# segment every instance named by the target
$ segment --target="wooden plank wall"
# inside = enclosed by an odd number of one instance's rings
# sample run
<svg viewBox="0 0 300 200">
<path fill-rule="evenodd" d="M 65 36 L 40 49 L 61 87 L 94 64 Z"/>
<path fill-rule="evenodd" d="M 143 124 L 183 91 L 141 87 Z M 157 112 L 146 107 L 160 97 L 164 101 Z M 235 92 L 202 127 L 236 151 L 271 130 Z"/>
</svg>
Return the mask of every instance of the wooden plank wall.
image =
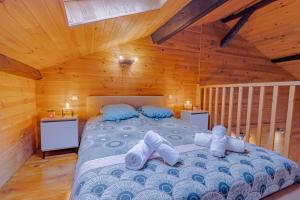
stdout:
<svg viewBox="0 0 300 200">
<path fill-rule="evenodd" d="M 203 85 L 219 84 L 238 83 L 263 82 L 297 80 L 295 77 L 276 65 L 270 62 L 270 60 L 260 52 L 249 42 L 239 36 L 235 37 L 226 48 L 219 48 L 220 41 L 229 30 L 229 28 L 221 23 L 214 23 L 201 26 L 195 26 L 190 29 L 197 32 L 202 32 L 200 64 L 200 84 Z"/>
<path fill-rule="evenodd" d="M 184 31 L 173 38 L 163 45 L 159 46 L 153 45 L 150 38 L 146 38 L 104 50 L 94 54 L 88 55 L 61 65 L 42 70 L 43 79 L 37 82 L 37 104 L 39 116 L 43 116 L 48 109 L 54 109 L 59 113 L 65 101 L 69 101 L 73 95 L 79 96 L 78 101 L 71 101 L 71 105 L 84 121 L 90 116 L 86 116 L 86 98 L 90 95 L 166 95 L 169 99 L 169 106 L 174 108 L 177 112 L 187 99 L 195 100 L 195 90 L 198 79 L 199 34 L 194 32 Z M 139 60 L 130 67 L 120 67 L 118 61 L 120 54 L 125 58 L 132 58 L 137 57 Z M 98 110 L 101 108 L 94 108 Z"/>
<path fill-rule="evenodd" d="M 35 81 L 1 72 L 0 73 L 0 144 L 0 164 L 1 168 L 0 173 L 0 187 L 4 184 L 29 157 L 34 152 L 34 139 L 36 127 L 36 108 Z"/>
<path fill-rule="evenodd" d="M 300 52 L 300 30 L 299 28 L 300 24 L 299 15 L 300 1 L 296 0 L 279 0 L 272 3 L 256 11 L 251 17 L 245 26 L 240 30 L 239 35 L 246 39 L 250 42 L 259 50 L 270 59 L 273 59 L 292 55 L 296 54 Z M 289 72 L 299 79 L 300 79 L 300 68 L 299 70 L 300 61 L 293 61 L 291 62 L 286 62 L 278 63 L 278 65 L 282 67 Z M 231 28 L 237 22 L 234 20 L 230 22 L 228 24 Z"/>
</svg>

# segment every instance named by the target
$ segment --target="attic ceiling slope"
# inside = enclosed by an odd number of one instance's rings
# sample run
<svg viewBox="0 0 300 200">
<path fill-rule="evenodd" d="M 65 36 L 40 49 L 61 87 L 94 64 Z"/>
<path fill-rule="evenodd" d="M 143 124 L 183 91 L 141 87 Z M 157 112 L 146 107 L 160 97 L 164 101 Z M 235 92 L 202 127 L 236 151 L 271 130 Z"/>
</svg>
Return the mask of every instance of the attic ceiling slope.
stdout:
<svg viewBox="0 0 300 200">
<path fill-rule="evenodd" d="M 240 35 L 251 43 L 266 56 L 270 59 L 274 59 L 294 55 L 300 53 L 300 0 L 278 0 L 269 5 L 258 10 L 252 15 L 247 23 L 241 30 L 238 35 Z M 286 62 L 276 64 L 289 72 L 299 80 L 300 78 L 300 61 L 292 61 Z M 227 24 L 231 27 L 237 22 L 233 21 Z"/>
<path fill-rule="evenodd" d="M 120 17 L 73 27 L 68 27 L 65 14 L 62 0 L 16 0 L 12 1 L 8 0 L 0 4 L 0 53 L 37 69 L 40 69 L 60 64 L 68 60 L 75 59 L 79 57 L 103 50 L 103 49 L 148 36 L 173 16 L 190 1 L 188 0 L 168 0 L 161 9 L 127 16 Z M 254 2 L 254 0 L 228 0 L 228 2 L 200 20 L 200 23 L 205 23 L 215 21 Z"/>
<path fill-rule="evenodd" d="M 165 5 L 160 9 L 139 14 L 131 15 L 83 25 L 75 27 L 68 27 L 63 7 L 63 1 L 59 0 L 15 0 L 13 1 L 5 1 L 0 4 L 0 53 L 7 56 L 39 69 L 59 64 L 72 59 L 95 52 L 105 48 L 139 38 L 145 35 L 149 35 L 157 28 L 170 18 L 188 2 L 188 0 L 183 0 L 167 1 Z"/>
</svg>

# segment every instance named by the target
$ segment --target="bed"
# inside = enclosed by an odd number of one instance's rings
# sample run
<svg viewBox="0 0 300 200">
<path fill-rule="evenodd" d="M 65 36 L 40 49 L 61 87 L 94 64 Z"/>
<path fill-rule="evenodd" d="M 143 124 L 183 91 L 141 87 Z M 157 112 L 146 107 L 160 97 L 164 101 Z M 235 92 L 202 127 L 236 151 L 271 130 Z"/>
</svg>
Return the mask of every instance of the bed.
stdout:
<svg viewBox="0 0 300 200">
<path fill-rule="evenodd" d="M 139 117 L 115 122 L 110 121 L 102 122 L 100 117 L 91 118 L 86 124 L 81 142 L 71 196 L 71 200 L 87 200 L 110 199 L 126 200 L 133 199 L 199 199 L 203 200 L 220 199 L 254 200 L 260 199 L 300 181 L 300 168 L 296 163 L 272 151 L 247 143 L 246 148 L 248 152 L 244 154 L 229 152 L 225 158 L 217 158 L 210 155 L 207 148 L 203 148 L 193 144 L 194 136 L 197 132 L 210 132 L 206 130 L 202 130 L 183 121 L 175 118 L 168 118 L 156 120 L 140 115 Z M 183 162 L 173 167 L 167 165 L 159 158 L 155 158 L 148 161 L 142 170 L 136 171 L 126 169 L 124 162 L 125 153 L 141 139 L 148 130 L 154 130 L 169 141 L 180 153 Z M 110 100 L 104 97 L 90 98 L 91 104 L 98 106 Z M 134 102 L 125 102 L 133 104 L 144 104 L 137 96 Z M 159 99 L 155 104 L 164 104 Z"/>
</svg>

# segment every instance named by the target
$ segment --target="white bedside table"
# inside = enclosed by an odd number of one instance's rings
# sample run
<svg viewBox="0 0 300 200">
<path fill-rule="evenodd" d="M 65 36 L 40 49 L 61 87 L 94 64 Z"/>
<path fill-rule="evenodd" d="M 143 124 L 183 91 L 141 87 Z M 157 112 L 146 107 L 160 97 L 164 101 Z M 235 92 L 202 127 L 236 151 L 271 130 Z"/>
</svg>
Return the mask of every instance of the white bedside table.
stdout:
<svg viewBox="0 0 300 200">
<path fill-rule="evenodd" d="M 183 120 L 199 127 L 199 128 L 207 130 L 208 128 L 208 113 L 207 111 L 197 110 L 182 110 L 181 113 L 181 120 Z"/>
<path fill-rule="evenodd" d="M 79 144 L 78 127 L 78 118 L 77 116 L 69 117 L 67 116 L 65 117 L 45 118 L 41 119 L 41 149 L 43 153 L 43 159 L 45 156 L 45 152 L 50 151 L 64 149 L 74 148 L 78 148 Z"/>
</svg>

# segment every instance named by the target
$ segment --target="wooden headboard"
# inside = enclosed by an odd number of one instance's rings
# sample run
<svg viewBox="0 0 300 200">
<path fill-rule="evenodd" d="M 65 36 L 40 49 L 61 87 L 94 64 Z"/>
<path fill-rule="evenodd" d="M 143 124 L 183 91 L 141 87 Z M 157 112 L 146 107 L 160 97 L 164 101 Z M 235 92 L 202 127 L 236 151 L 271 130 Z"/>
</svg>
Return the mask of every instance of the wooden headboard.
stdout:
<svg viewBox="0 0 300 200">
<path fill-rule="evenodd" d="M 101 109 L 103 105 L 112 104 L 124 103 L 129 104 L 137 108 L 138 107 L 145 105 L 167 106 L 166 96 L 88 96 L 87 99 L 87 115 L 90 117 L 100 114 L 100 109 Z"/>
</svg>

